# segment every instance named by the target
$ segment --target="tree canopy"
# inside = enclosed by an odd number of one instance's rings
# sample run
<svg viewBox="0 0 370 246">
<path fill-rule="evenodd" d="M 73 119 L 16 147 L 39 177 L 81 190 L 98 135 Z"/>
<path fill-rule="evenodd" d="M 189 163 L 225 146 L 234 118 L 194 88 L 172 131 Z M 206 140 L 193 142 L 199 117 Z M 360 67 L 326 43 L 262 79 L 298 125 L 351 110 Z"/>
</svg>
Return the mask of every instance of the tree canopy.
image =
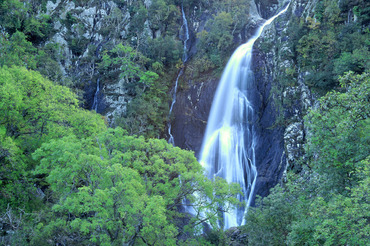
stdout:
<svg viewBox="0 0 370 246">
<path fill-rule="evenodd" d="M 0 70 L 0 159 L 2 164 L 0 168 L 1 210 L 7 211 L 8 219 L 17 216 L 23 217 L 13 225 L 17 230 L 9 243 L 18 244 L 46 245 L 53 244 L 104 245 L 121 244 L 174 245 L 186 234 L 189 239 L 205 221 L 217 229 L 221 210 L 227 212 L 231 206 L 240 205 L 236 197 L 240 190 L 237 184 L 228 184 L 222 179 L 210 180 L 203 175 L 204 170 L 191 152 L 174 147 L 163 140 L 132 136 L 120 128 L 107 128 L 103 117 L 93 112 L 84 110 L 79 107 L 77 98 L 68 88 L 55 84 L 37 72 L 20 67 L 12 67 L 2 66 Z M 194 216 L 180 212 L 186 207 L 194 212 Z M 21 207 L 20 211 L 12 210 Z"/>
<path fill-rule="evenodd" d="M 116 244 L 129 243 L 155 245 L 173 245 L 176 241 L 176 236 L 193 230 L 195 226 L 205 221 L 209 221 L 216 225 L 219 207 L 228 208 L 227 203 L 237 204 L 235 196 L 239 190 L 237 186 L 230 186 L 221 180 L 209 181 L 203 174 L 203 170 L 191 152 L 182 150 L 167 143 L 163 140 L 153 139 L 146 140 L 142 137 L 128 136 L 124 130 L 117 128 L 104 132 L 97 137 L 78 140 L 75 136 L 67 137 L 44 144 L 33 155 L 34 159 L 39 160 L 41 164 L 36 168 L 35 173 L 48 175 L 46 179 L 54 193 L 55 204 L 52 208 L 52 220 L 44 222 L 45 226 L 41 231 L 39 240 L 43 240 L 49 235 L 54 235 L 59 231 L 64 231 L 59 238 L 54 237 L 54 242 L 65 243 L 71 242 L 85 244 Z M 179 213 L 178 209 L 185 204 L 186 198 L 194 203 L 192 207 L 199 215 L 188 219 L 188 226 L 179 231 L 177 223 L 180 219 L 184 219 L 185 214 Z"/>
<path fill-rule="evenodd" d="M 319 100 L 319 106 L 312 109 L 306 117 L 306 122 L 309 134 L 306 146 L 307 154 L 306 159 L 302 160 L 303 169 L 300 174 L 289 173 L 288 177 L 289 183 L 273 188 L 269 196 L 260 200 L 256 208 L 251 208 L 247 216 L 247 224 L 244 229 L 249 235 L 249 244 L 258 245 L 367 245 L 370 236 L 370 232 L 369 169 L 370 138 L 369 123 L 370 110 L 369 103 L 369 94 L 370 77 L 367 72 L 358 76 L 351 72 L 346 74 L 338 80 L 343 90 L 330 92 Z"/>
</svg>

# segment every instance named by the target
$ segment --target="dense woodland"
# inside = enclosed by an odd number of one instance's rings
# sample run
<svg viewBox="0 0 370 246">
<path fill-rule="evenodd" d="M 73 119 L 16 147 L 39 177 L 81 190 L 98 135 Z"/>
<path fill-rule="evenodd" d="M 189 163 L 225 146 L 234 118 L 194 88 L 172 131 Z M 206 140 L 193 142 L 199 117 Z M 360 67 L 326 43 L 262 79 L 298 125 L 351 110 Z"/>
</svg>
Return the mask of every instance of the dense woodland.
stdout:
<svg viewBox="0 0 370 246">
<path fill-rule="evenodd" d="M 203 174 L 203 170 L 192 152 L 171 146 L 162 138 L 168 119 L 168 96 L 173 76 L 182 66 L 183 47 L 177 31 L 181 23 L 181 4 L 186 11 L 194 9 L 193 14 L 201 16 L 205 11 L 211 16 L 205 26 L 205 30 L 197 34 L 196 51 L 187 65 L 195 77 L 219 76 L 227 60 L 237 45 L 233 40 L 247 25 L 249 5 L 247 0 L 203 0 L 199 1 L 153 0 L 149 8 L 141 1 L 114 0 L 118 7 L 129 10 L 130 29 L 125 40 L 119 43 L 108 40 L 102 49 L 88 43 L 87 39 L 72 30 L 85 27 L 69 12 L 64 18 L 46 14 L 46 1 L 1 0 L 0 6 L 0 245 L 229 245 L 230 239 L 219 225 L 218 218 L 232 206 L 241 206 L 235 196 L 241 191 L 235 184 L 227 184 L 223 179 L 209 180 Z M 318 97 L 316 105 L 307 111 L 305 118 L 306 135 L 305 153 L 267 197 L 257 199 L 256 205 L 248 210 L 246 225 L 238 228 L 245 236 L 242 243 L 248 245 L 368 245 L 370 238 L 370 119 L 370 3 L 365 0 L 317 0 L 315 10 L 306 18 L 293 17 L 289 23 L 291 58 L 295 64 L 283 72 L 274 89 L 277 94 L 287 87 L 296 85 L 298 72 L 307 71 L 306 84 Z M 60 47 L 48 39 L 59 31 L 53 28 L 56 21 L 62 22 L 70 28 L 68 42 L 75 57 L 81 56 L 87 45 L 90 52 L 84 60 L 107 82 L 122 79 L 126 80 L 127 92 L 132 98 L 125 114 L 110 122 L 102 115 L 87 109 L 83 97 L 84 80 L 63 74 L 60 68 L 64 61 Z M 113 32 L 115 24 L 123 20 L 122 13 L 113 11 L 105 18 L 106 26 L 100 30 L 103 36 Z M 151 30 L 160 30 L 161 36 L 150 38 L 143 34 L 145 20 L 150 20 Z M 194 217 L 182 212 L 181 205 L 186 202 L 192 205 Z M 202 232 L 203 221 L 212 224 L 212 229 Z M 78 7 L 95 2 L 73 0 Z M 349 21 L 349 11 L 353 16 Z"/>
</svg>

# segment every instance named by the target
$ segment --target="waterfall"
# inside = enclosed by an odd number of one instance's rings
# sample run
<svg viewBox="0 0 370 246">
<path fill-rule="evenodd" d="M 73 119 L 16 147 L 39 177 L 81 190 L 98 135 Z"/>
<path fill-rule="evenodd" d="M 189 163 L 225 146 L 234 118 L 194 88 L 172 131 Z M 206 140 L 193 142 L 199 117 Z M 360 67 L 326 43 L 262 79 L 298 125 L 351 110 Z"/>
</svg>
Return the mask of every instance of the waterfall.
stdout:
<svg viewBox="0 0 370 246">
<path fill-rule="evenodd" d="M 97 85 L 96 90 L 94 95 L 93 104 L 91 108 L 91 110 L 95 110 L 97 113 L 99 104 L 100 83 L 100 78 L 97 78 Z M 109 38 L 106 38 L 105 40 L 99 43 L 96 49 L 95 54 L 95 55 L 97 59 L 101 58 L 100 55 L 100 51 L 103 45 L 107 42 L 108 42 Z"/>
<path fill-rule="evenodd" d="M 184 67 L 182 67 L 179 72 L 176 79 L 175 84 L 175 85 L 172 97 L 172 102 L 170 107 L 169 116 L 168 130 L 169 138 L 168 142 L 174 145 L 174 138 L 171 132 L 171 125 L 170 116 L 171 116 L 174 105 L 176 102 L 176 97 L 178 85 L 179 78 L 182 76 L 184 69 Z M 183 9 L 183 5 L 181 9 L 182 11 L 183 24 L 181 28 L 185 30 L 184 49 L 183 47 L 184 53 L 183 58 L 182 60 L 184 64 L 188 59 L 187 52 L 187 42 L 189 39 L 189 34 L 188 25 L 184 10 Z"/>
<path fill-rule="evenodd" d="M 184 53 L 183 60 L 184 64 L 188 59 L 187 52 L 187 42 L 189 39 L 189 33 L 187 20 L 184 12 L 183 5 L 182 7 L 182 13 L 183 23 L 183 27 L 185 28 L 185 32 L 184 49 Z"/>
<path fill-rule="evenodd" d="M 93 104 L 91 109 L 96 111 L 97 113 L 98 107 L 98 97 L 100 89 L 99 78 L 97 80 L 97 87 L 96 91 L 94 95 Z"/>
<path fill-rule="evenodd" d="M 183 72 L 183 68 L 181 68 L 180 71 L 177 76 L 175 83 L 174 91 L 172 97 L 172 101 L 169 113 L 169 117 L 170 119 L 170 115 L 171 116 L 174 105 L 176 102 L 176 96 L 178 85 L 179 78 L 180 78 Z M 176 144 L 174 142 L 174 138 L 172 134 L 171 133 L 171 121 L 169 120 L 168 127 L 168 133 L 170 137 L 169 138 L 168 142 L 172 144 L 172 145 Z"/>
<path fill-rule="evenodd" d="M 289 3 L 283 10 L 276 15 L 265 22 L 248 42 L 238 47 L 231 57 L 223 73 L 220 81 L 213 101 L 201 150 L 199 161 L 205 169 L 206 175 L 210 178 L 217 176 L 224 178 L 229 183 L 234 182 L 239 183 L 242 189 L 243 195 L 238 197 L 240 201 L 245 202 L 245 207 L 238 207 L 223 215 L 223 225 L 224 229 L 245 224 L 245 215 L 250 204 L 253 194 L 257 176 L 255 149 L 258 139 L 256 133 L 254 124 L 257 118 L 256 113 L 251 102 L 250 95 L 254 77 L 251 69 L 252 49 L 254 43 L 261 34 L 265 26 L 270 24 L 274 19 L 286 11 L 289 6 Z"/>
</svg>

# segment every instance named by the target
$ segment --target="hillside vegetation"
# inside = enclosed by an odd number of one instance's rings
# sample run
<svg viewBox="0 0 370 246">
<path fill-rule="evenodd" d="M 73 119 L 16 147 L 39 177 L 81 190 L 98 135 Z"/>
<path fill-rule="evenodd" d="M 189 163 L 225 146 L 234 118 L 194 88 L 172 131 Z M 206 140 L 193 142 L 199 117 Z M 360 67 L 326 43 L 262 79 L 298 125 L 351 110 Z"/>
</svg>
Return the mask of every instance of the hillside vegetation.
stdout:
<svg viewBox="0 0 370 246">
<path fill-rule="evenodd" d="M 145 1 L 113 0 L 115 8 L 105 15 L 99 29 L 95 34 L 104 38 L 97 43 L 85 35 L 87 27 L 78 17 L 78 7 L 95 6 L 103 1 L 68 1 L 77 7 L 63 16 L 47 11 L 48 1 L 2 0 L 0 4 L 0 245 L 227 245 L 232 243 L 219 224 L 223 212 L 227 212 L 231 206 L 242 206 L 237 199 L 241 188 L 220 179 L 210 180 L 203 175 L 204 170 L 191 152 L 170 145 L 164 139 L 169 108 L 169 94 L 178 69 L 187 65 L 186 77 L 193 79 L 219 75 L 229 56 L 241 40 L 248 21 L 249 0 L 221 0 L 153 0 L 149 7 Z M 246 217 L 247 224 L 238 228 L 245 237 L 240 239 L 243 245 L 368 245 L 370 238 L 370 70 L 370 3 L 365 0 L 318 0 L 312 12 L 302 17 L 292 16 L 288 28 L 290 33 L 288 57 L 293 65 L 281 72 L 274 86 L 274 93 L 282 93 L 285 88 L 297 85 L 298 74 L 306 73 L 305 83 L 317 98 L 316 104 L 305 112 L 305 152 L 267 197 L 257 199 L 255 207 L 250 208 Z M 84 90 L 99 79 L 105 87 L 122 80 L 124 111 L 111 117 L 106 117 L 92 110 Z M 179 35 L 182 23 L 181 7 L 195 20 L 205 26 L 200 32 L 194 34 L 192 55 L 188 64 L 183 64 L 183 45 Z M 66 56 L 65 48 L 51 38 L 60 31 L 55 28 L 56 23 L 63 25 L 70 57 Z M 185 203 L 194 216 L 183 212 Z M 212 227 L 203 233 L 204 221 Z"/>
</svg>

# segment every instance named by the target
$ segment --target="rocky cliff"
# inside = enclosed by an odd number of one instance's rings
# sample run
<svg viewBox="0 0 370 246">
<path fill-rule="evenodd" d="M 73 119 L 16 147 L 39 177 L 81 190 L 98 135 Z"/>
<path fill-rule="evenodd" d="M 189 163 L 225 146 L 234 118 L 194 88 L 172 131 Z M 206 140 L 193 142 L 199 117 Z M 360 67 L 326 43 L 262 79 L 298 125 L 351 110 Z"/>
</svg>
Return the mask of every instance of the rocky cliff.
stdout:
<svg viewBox="0 0 370 246">
<path fill-rule="evenodd" d="M 165 46 L 159 47 L 157 54 L 151 50 L 154 40 L 169 40 L 176 45 L 169 48 L 172 53 L 164 53 L 161 62 L 163 67 L 160 79 L 166 81 L 168 96 L 173 89 L 175 79 L 180 67 L 184 66 L 184 75 L 180 77 L 176 103 L 171 118 L 172 132 L 177 146 L 194 151 L 197 156 L 200 149 L 210 108 L 222 69 L 221 63 L 200 69 L 196 61 L 199 57 L 202 32 L 213 32 L 208 21 L 221 16 L 226 23 L 230 17 L 219 13 L 241 14 L 237 18 L 245 18 L 244 22 L 233 19 L 229 36 L 222 37 L 231 40 L 229 49 L 223 46 L 217 48 L 226 50 L 225 57 L 230 56 L 234 48 L 248 39 L 263 20 L 272 16 L 287 2 L 283 1 L 266 1 L 262 0 L 250 1 L 247 9 L 242 14 L 220 2 L 209 5 L 204 0 L 196 4 L 189 1 L 173 2 L 172 9 L 162 6 L 162 1 L 140 1 L 136 3 L 129 1 L 71 1 L 57 0 L 46 2 L 45 13 L 53 18 L 52 24 L 54 31 L 46 43 L 54 43 L 58 45 L 60 53 L 58 61 L 60 72 L 65 84 L 72 83 L 84 99 L 83 107 L 95 110 L 105 116 L 112 125 L 117 118 L 127 113 L 127 107 L 135 97 L 130 88 L 130 81 L 120 76 L 120 67 L 114 67 L 108 71 L 103 69 L 103 56 L 109 53 L 118 43 L 124 43 L 150 57 L 154 62 L 156 57 Z M 288 12 L 268 26 L 261 37 L 256 43 L 253 58 L 253 68 L 255 77 L 253 102 L 259 117 L 256 127 L 260 140 L 256 146 L 258 174 L 256 194 L 264 196 L 268 194 L 268 190 L 281 180 L 285 170 L 302 155 L 304 139 L 305 138 L 303 116 L 308 107 L 312 105 L 311 93 L 305 83 L 305 72 L 296 67 L 296 55 L 291 43 L 298 41 L 289 34 L 294 18 L 307 18 L 314 8 L 316 1 L 306 0 L 292 0 Z M 190 58 L 186 64 L 179 63 L 183 51 L 184 29 L 180 9 L 183 8 L 189 25 L 189 36 L 186 52 Z M 170 103 L 170 97 L 162 96 L 161 100 Z M 173 56 L 173 61 L 162 61 L 169 55 Z M 165 129 L 161 134 L 166 138 Z M 144 64 L 143 69 L 149 66 Z"/>
<path fill-rule="evenodd" d="M 57 0 L 56 2 L 48 1 L 46 6 L 47 10 L 46 13 L 52 16 L 57 16 L 59 20 L 54 22 L 54 29 L 58 31 L 51 37 L 50 42 L 58 44 L 61 50 L 60 68 L 64 76 L 73 80 L 78 80 L 77 85 L 83 92 L 84 103 L 83 107 L 88 108 L 92 108 L 94 101 L 94 96 L 98 97 L 98 102 L 95 106 L 96 111 L 105 115 L 112 121 L 113 115 L 120 115 L 125 112 L 128 101 L 131 99 L 124 85 L 127 82 L 115 75 L 110 79 L 100 80 L 100 89 L 97 94 L 97 81 L 102 75 L 98 68 L 97 62 L 101 59 L 103 50 L 108 49 L 121 42 L 128 39 L 131 18 L 128 4 L 120 4 L 116 1 L 89 1 L 82 3 L 75 1 L 69 1 Z M 147 22 L 145 24 L 141 35 L 149 35 L 151 32 Z"/>
<path fill-rule="evenodd" d="M 287 168 L 300 158 L 303 154 L 303 146 L 305 135 L 303 117 L 308 107 L 312 105 L 312 97 L 310 91 L 304 82 L 304 72 L 296 75 L 291 86 L 285 86 L 282 90 L 279 80 L 286 69 L 294 66 L 293 58 L 288 59 L 286 54 L 293 53 L 290 49 L 291 43 L 288 27 L 292 16 L 300 17 L 310 5 L 310 1 L 293 1 L 287 13 L 268 26 L 254 47 L 253 66 L 255 81 L 253 88 L 254 94 L 253 102 L 259 117 L 256 127 L 259 138 L 256 148 L 258 175 L 255 193 L 261 196 L 266 196 L 271 188 L 279 182 Z M 199 152 L 214 93 L 217 87 L 218 79 L 211 76 L 201 81 L 195 81 L 186 77 L 182 83 L 187 83 L 188 89 L 180 91 L 178 95 L 178 100 L 174 110 L 175 116 L 173 122 L 175 142 L 177 146 L 195 151 L 196 156 Z M 276 13 L 283 4 L 276 1 L 256 1 L 256 6 L 252 8 L 250 19 L 243 36 L 240 40 L 247 40 L 249 36 L 254 30 L 256 25 L 261 22 L 261 18 L 267 18 Z"/>
</svg>

